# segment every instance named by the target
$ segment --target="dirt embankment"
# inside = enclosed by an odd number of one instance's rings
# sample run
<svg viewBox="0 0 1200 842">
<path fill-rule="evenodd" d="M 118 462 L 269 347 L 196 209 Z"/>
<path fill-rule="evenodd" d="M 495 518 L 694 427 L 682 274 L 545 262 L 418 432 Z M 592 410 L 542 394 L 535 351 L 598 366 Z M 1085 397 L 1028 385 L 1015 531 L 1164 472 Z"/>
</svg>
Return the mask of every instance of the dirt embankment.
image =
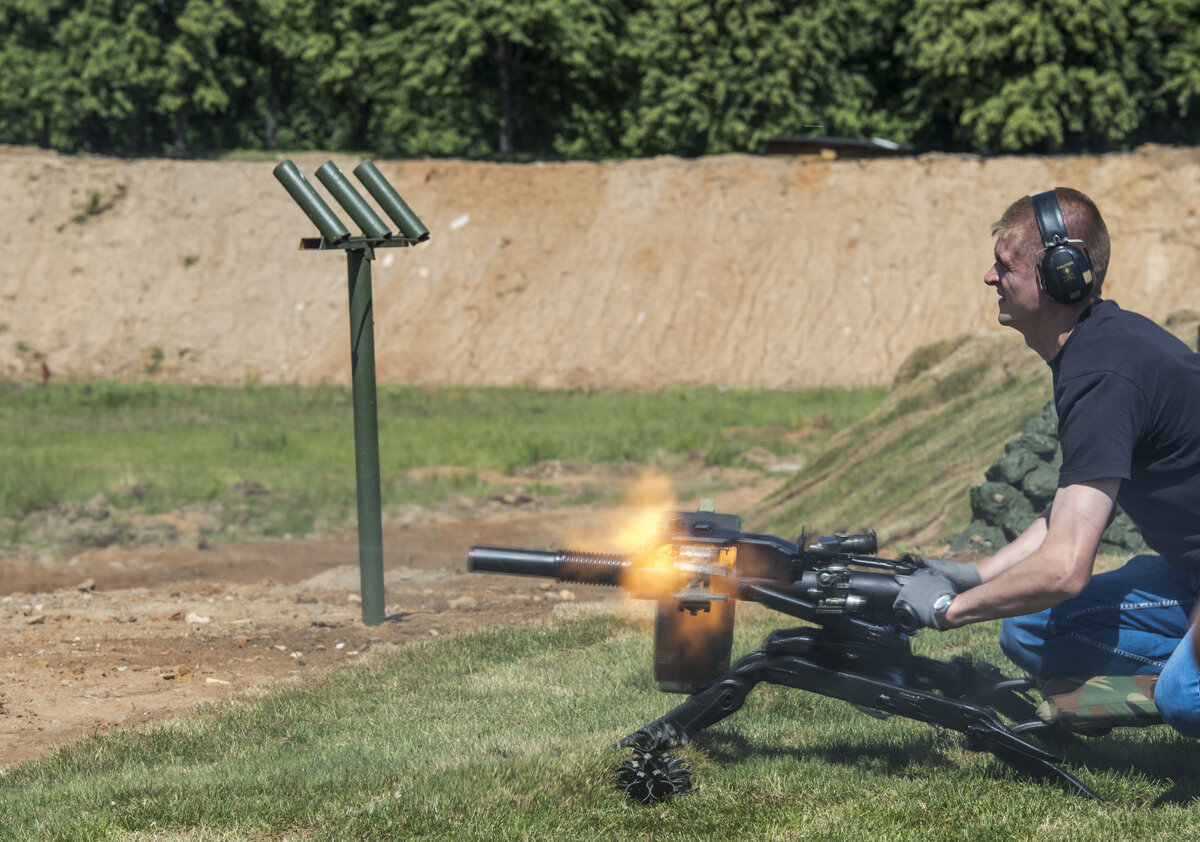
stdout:
<svg viewBox="0 0 1200 842">
<path fill-rule="evenodd" d="M 1075 185 L 1092 195 L 1105 211 L 1115 244 L 1107 295 L 1154 318 L 1200 305 L 1195 256 L 1200 245 L 1200 151 L 1148 148 L 1127 155 L 1055 158 L 928 155 L 913 159 L 825 162 L 734 155 L 694 160 L 667 158 L 629 162 L 511 165 L 454 161 L 379 162 L 382 170 L 429 226 L 433 238 L 418 248 L 380 250 L 373 265 L 379 377 L 386 382 L 650 387 L 679 382 L 774 387 L 884 383 L 914 347 L 966 331 L 994 330 L 995 296 L 980 283 L 991 254 L 989 224 L 1015 195 L 1057 184 Z M 23 148 L 0 148 L 0 377 L 38 377 L 44 360 L 55 377 L 156 377 L 187 382 L 349 382 L 345 260 L 337 253 L 299 252 L 297 241 L 316 232 L 271 174 L 274 163 L 138 161 L 64 157 Z M 304 155 L 295 160 L 310 177 L 326 155 Z M 347 173 L 356 160 L 338 158 Z"/>
</svg>

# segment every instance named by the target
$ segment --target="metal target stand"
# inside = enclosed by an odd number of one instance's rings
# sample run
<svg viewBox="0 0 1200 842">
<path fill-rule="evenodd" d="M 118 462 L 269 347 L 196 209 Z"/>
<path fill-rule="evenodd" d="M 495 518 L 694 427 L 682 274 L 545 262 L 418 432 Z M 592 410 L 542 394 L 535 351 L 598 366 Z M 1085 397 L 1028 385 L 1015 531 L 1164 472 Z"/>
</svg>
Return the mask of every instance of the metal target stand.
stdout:
<svg viewBox="0 0 1200 842">
<path fill-rule="evenodd" d="M 371 271 L 375 248 L 411 247 L 429 239 L 428 229 L 370 160 L 364 160 L 352 172 L 398 229 L 393 233 L 332 161 L 325 162 L 316 172 L 317 177 L 362 231 L 362 235 L 354 237 L 291 160 L 283 160 L 272 172 L 317 228 L 321 237 L 300 239 L 301 250 L 343 250 L 346 254 L 348 276 L 359 556 L 363 624 L 370 626 L 380 625 L 385 619 L 385 596 L 383 566 L 381 497 Z"/>
</svg>

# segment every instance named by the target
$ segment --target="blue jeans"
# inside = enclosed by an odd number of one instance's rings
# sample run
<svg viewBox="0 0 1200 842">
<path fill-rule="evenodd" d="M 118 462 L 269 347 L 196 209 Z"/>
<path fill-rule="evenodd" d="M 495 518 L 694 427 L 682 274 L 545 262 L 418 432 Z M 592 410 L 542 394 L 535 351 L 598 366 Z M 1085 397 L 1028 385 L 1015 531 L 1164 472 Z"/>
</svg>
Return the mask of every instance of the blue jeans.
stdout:
<svg viewBox="0 0 1200 842">
<path fill-rule="evenodd" d="M 1043 612 L 1004 620 L 1000 640 L 1003 651 L 1014 663 L 1039 679 L 1109 675 L 1159 674 L 1154 700 L 1165 722 L 1184 735 L 1200 738 L 1200 668 L 1193 653 L 1189 617 L 1200 591 L 1200 571 L 1169 563 L 1158 556 L 1144 555 L 1135 557 L 1118 570 L 1094 576 L 1081 594 Z"/>
</svg>

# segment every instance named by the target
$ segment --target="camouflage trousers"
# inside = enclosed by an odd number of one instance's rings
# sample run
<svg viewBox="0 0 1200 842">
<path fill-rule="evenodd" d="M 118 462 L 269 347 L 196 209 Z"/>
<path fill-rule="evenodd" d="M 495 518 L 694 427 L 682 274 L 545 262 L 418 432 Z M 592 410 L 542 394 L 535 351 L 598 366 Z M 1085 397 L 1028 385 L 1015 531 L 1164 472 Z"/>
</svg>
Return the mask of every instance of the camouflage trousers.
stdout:
<svg viewBox="0 0 1200 842">
<path fill-rule="evenodd" d="M 1200 572 L 1150 554 L 1133 558 L 1120 569 L 1095 576 L 1081 594 L 1048 610 L 1004 621 L 1000 641 L 1002 649 L 1013 662 L 1044 683 L 1054 679 L 1085 679 L 1097 676 L 1158 676 L 1153 685 L 1153 704 L 1165 722 L 1187 736 L 1200 737 L 1200 669 L 1192 649 L 1190 615 L 1200 592 Z M 1146 706 L 1140 705 L 1124 720 L 1113 724 L 1145 724 Z M 1095 707 L 1098 697 L 1092 694 L 1086 707 Z M 1089 694 L 1106 685 L 1093 683 Z M 1118 703 L 1112 704 L 1114 710 L 1125 709 Z"/>
</svg>

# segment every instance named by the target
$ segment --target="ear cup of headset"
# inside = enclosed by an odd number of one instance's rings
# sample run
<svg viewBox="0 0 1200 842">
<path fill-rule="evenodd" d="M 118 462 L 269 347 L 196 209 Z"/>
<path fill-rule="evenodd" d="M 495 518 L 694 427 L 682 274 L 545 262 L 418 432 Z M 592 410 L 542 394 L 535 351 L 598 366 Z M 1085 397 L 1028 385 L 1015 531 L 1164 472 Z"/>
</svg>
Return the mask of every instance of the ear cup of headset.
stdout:
<svg viewBox="0 0 1200 842">
<path fill-rule="evenodd" d="M 1039 268 L 1043 286 L 1047 293 L 1058 302 L 1069 304 L 1078 302 L 1090 294 L 1093 285 L 1091 265 L 1087 257 L 1080 249 L 1065 244 L 1049 249 L 1044 255 Z"/>
<path fill-rule="evenodd" d="M 1076 303 L 1090 295 L 1093 285 L 1092 262 L 1082 241 L 1068 239 L 1064 218 L 1054 190 L 1033 196 L 1034 215 L 1044 247 L 1038 270 L 1042 286 L 1054 300 L 1067 304 Z"/>
</svg>

